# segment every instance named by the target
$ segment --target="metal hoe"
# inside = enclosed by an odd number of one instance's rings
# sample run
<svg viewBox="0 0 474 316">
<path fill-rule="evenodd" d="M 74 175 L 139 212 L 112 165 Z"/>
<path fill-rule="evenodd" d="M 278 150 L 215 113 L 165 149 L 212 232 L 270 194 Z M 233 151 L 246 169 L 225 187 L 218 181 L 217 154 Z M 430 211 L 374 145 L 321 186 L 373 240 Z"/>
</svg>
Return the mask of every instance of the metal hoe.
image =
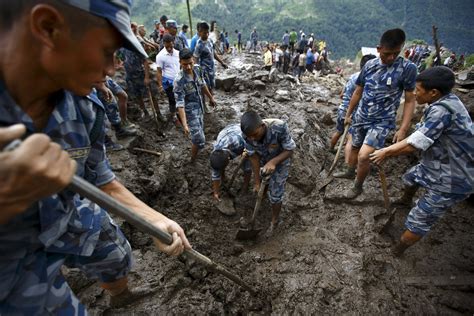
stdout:
<svg viewBox="0 0 474 316">
<path fill-rule="evenodd" d="M 97 204 L 111 213 L 121 217 L 141 231 L 150 235 L 158 239 L 162 242 L 169 245 L 173 242 L 172 236 L 168 233 L 156 227 L 137 214 L 126 207 L 122 204 L 93 185 L 76 175 L 75 175 L 67 188 Z M 183 255 L 200 263 L 208 269 L 224 276 L 239 285 L 244 289 L 253 294 L 258 293 L 239 277 L 227 270 L 219 264 L 214 262 L 209 258 L 193 249 L 185 249 Z M 4 151 L 9 151 L 13 150 L 21 144 L 21 140 L 16 140 L 5 146 Z"/>
</svg>

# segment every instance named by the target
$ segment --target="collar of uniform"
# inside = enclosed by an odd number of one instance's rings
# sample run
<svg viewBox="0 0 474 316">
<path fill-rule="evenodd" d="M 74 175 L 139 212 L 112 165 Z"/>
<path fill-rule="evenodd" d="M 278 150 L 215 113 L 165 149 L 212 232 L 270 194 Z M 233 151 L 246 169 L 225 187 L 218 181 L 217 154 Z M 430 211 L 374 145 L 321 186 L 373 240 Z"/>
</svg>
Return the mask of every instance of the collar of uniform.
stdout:
<svg viewBox="0 0 474 316">
<path fill-rule="evenodd" d="M 36 128 L 35 128 L 32 120 L 11 97 L 5 87 L 3 82 L 0 80 L 0 118 L 2 125 L 10 125 L 18 123 L 24 123 L 29 131 L 35 132 Z M 59 124 L 68 120 L 75 120 L 77 117 L 77 113 L 75 107 L 68 106 L 68 104 L 73 104 L 73 96 L 69 91 L 60 90 L 56 96 L 54 109 L 47 123 L 46 129 L 48 129 L 52 118 Z"/>
</svg>

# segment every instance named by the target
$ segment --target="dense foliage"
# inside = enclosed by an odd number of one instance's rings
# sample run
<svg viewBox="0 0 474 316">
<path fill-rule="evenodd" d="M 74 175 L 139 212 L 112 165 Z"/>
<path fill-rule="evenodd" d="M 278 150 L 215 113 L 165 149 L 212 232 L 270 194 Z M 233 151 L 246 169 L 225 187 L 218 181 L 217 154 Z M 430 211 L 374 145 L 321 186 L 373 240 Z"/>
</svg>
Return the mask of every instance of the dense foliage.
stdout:
<svg viewBox="0 0 474 316">
<path fill-rule="evenodd" d="M 395 27 L 402 27 L 407 32 L 408 38 L 418 38 L 432 44 L 431 27 L 435 23 L 439 29 L 439 41 L 458 53 L 474 52 L 474 23 L 472 17 L 474 10 L 474 0 L 453 0 L 449 1 L 433 0 L 290 0 L 190 0 L 193 24 L 201 20 L 217 20 L 220 27 L 225 28 L 229 33 L 231 39 L 235 39 L 234 29 L 241 30 L 244 38 L 248 38 L 252 27 L 256 27 L 262 40 L 279 41 L 285 30 L 294 28 L 298 32 L 301 28 L 306 34 L 314 33 L 317 39 L 326 41 L 334 57 L 353 57 L 361 46 L 375 46 L 383 30 Z M 154 20 L 163 14 L 177 19 L 178 23 L 189 24 L 186 6 L 186 1 L 160 0 L 134 0 L 133 15 L 136 20 L 151 28 Z"/>
</svg>

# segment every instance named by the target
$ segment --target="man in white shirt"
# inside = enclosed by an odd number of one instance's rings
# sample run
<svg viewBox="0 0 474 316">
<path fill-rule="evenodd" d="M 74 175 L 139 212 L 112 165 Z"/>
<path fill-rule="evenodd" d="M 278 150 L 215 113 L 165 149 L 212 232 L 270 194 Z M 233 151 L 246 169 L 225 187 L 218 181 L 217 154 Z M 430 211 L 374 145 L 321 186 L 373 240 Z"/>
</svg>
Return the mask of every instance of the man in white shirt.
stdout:
<svg viewBox="0 0 474 316">
<path fill-rule="evenodd" d="M 162 94 L 166 93 L 169 101 L 169 111 L 168 124 L 170 121 L 177 122 L 176 107 L 176 103 L 173 90 L 173 84 L 176 76 L 180 70 L 179 57 L 179 51 L 174 48 L 174 36 L 166 32 L 163 37 L 164 48 L 159 53 L 156 57 L 157 71 L 157 82 L 160 93 Z"/>
</svg>

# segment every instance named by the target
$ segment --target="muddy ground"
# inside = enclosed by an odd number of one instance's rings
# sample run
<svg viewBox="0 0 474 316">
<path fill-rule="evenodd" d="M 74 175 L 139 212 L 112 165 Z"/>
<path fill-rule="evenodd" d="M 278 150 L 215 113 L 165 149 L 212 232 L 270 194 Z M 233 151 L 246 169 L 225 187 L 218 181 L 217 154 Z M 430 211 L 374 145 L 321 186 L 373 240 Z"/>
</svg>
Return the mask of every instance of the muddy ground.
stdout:
<svg viewBox="0 0 474 316">
<path fill-rule="evenodd" d="M 336 180 L 320 193 L 316 188 L 323 179 L 335 155 L 328 152 L 326 144 L 334 125 L 338 92 L 343 82 L 336 77 L 318 79 L 304 78 L 300 85 L 291 78 L 275 77 L 275 83 L 270 83 L 267 76 L 253 78 L 258 62 L 255 56 L 243 55 L 233 60 L 228 74 L 238 76 L 230 92 L 216 91 L 219 108 L 205 118 L 207 144 L 195 164 L 189 164 L 190 142 L 175 125 L 165 130 L 165 137 L 158 136 L 154 122 L 138 122 L 141 134 L 136 139 L 126 141 L 127 150 L 109 153 L 113 169 L 120 180 L 139 197 L 183 226 L 194 248 L 235 272 L 259 291 L 259 296 L 251 295 L 221 276 L 159 253 L 154 248 L 150 239 L 123 221 L 119 221 L 134 250 L 135 264 L 129 280 L 132 285 L 149 285 L 157 291 L 125 308 L 112 310 L 107 307 L 107 296 L 96 284 L 85 280 L 78 272 L 70 271 L 67 276 L 75 291 L 93 315 L 218 314 L 444 314 L 474 314 L 474 257 L 473 204 L 463 202 L 450 211 L 433 229 L 430 234 L 398 260 L 390 255 L 390 247 L 402 232 L 407 209 L 396 210 L 391 226 L 384 227 L 390 217 L 385 209 L 377 173 L 373 172 L 366 182 L 363 195 L 350 203 L 338 198 L 352 183 L 348 180 Z M 287 121 L 297 144 L 287 185 L 285 202 L 281 216 L 282 222 L 272 237 L 249 242 L 235 241 L 239 218 L 254 206 L 255 198 L 250 192 L 240 192 L 234 203 L 239 214 L 229 217 L 218 212 L 212 201 L 208 157 L 213 141 L 221 129 L 229 123 L 238 122 L 240 113 L 247 108 L 255 109 L 267 118 L 276 117 Z M 400 178 L 404 171 L 416 162 L 416 156 L 391 159 L 386 165 L 389 196 L 396 197 L 402 185 Z M 258 220 L 259 226 L 267 230 L 270 220 L 270 205 L 265 202 Z M 160 157 L 134 151 L 135 147 L 159 151 Z M 242 180 L 239 176 L 234 184 L 234 193 L 239 187 Z M 167 113 L 167 102 L 163 100 L 162 113 Z M 473 102 L 471 97 L 463 96 L 466 102 Z M 289 94 L 280 90 L 292 90 Z"/>
</svg>

